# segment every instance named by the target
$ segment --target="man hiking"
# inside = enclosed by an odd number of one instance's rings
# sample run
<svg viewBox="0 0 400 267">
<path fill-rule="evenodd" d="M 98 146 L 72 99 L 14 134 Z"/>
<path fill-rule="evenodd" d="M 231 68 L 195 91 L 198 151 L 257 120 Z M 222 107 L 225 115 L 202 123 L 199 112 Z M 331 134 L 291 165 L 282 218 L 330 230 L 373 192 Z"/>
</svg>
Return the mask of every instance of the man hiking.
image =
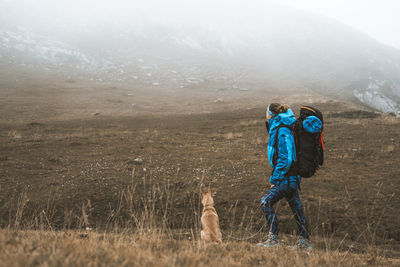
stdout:
<svg viewBox="0 0 400 267">
<path fill-rule="evenodd" d="M 273 169 L 271 177 L 269 178 L 270 188 L 268 192 L 261 198 L 261 208 L 265 215 L 269 229 L 268 239 L 263 242 L 256 245 L 267 248 L 279 246 L 277 218 L 274 210 L 273 205 L 283 198 L 286 198 L 293 213 L 297 224 L 300 237 L 297 243 L 293 248 L 305 249 L 311 251 L 312 247 L 309 237 L 307 222 L 299 195 L 299 190 L 301 179 L 294 166 L 296 159 L 296 146 L 293 128 L 296 119 L 291 109 L 286 105 L 281 105 L 277 103 L 273 103 L 268 106 L 266 113 L 266 124 L 269 135 L 268 148 L 268 157 L 270 165 Z"/>
</svg>

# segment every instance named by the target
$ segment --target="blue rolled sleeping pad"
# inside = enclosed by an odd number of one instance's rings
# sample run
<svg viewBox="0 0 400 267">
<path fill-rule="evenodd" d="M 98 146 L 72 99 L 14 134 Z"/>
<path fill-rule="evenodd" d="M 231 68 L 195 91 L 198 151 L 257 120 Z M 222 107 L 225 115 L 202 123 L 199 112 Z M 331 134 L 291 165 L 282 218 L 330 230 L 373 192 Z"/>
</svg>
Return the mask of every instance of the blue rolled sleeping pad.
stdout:
<svg viewBox="0 0 400 267">
<path fill-rule="evenodd" d="M 318 117 L 314 116 L 308 116 L 303 122 L 303 126 L 304 130 L 310 133 L 317 133 L 321 132 L 322 128 L 322 123 L 320 119 Z"/>
</svg>

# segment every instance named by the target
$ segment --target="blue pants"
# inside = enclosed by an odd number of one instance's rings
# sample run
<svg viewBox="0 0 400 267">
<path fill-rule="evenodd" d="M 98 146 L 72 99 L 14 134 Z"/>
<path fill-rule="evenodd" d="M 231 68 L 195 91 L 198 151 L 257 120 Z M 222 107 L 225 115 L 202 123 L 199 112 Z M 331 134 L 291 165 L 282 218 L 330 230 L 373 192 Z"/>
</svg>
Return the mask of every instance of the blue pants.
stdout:
<svg viewBox="0 0 400 267">
<path fill-rule="evenodd" d="M 270 189 L 261 199 L 261 207 L 266 217 L 270 232 L 274 234 L 278 235 L 279 232 L 277 222 L 277 218 L 273 206 L 276 203 L 281 199 L 285 197 L 288 202 L 298 226 L 298 231 L 300 236 L 307 239 L 309 238 L 307 222 L 304 213 L 302 204 L 300 200 L 299 194 L 298 187 L 296 183 L 290 183 L 290 187 L 286 182 L 275 186 Z"/>
</svg>

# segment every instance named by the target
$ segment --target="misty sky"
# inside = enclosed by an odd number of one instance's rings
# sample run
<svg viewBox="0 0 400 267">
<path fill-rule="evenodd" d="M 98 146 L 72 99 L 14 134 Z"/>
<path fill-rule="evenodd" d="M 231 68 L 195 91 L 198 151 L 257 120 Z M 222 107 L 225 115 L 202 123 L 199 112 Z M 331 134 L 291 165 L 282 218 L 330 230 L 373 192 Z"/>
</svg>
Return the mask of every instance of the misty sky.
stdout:
<svg viewBox="0 0 400 267">
<path fill-rule="evenodd" d="M 279 0 L 278 2 L 285 5 L 332 17 L 340 21 L 364 32 L 383 43 L 393 46 L 400 49 L 400 1 L 396 0 L 312 0 Z"/>
<path fill-rule="evenodd" d="M 267 8 L 270 3 L 288 6 L 331 17 L 362 31 L 381 42 L 400 49 L 400 19 L 398 15 L 400 11 L 400 1 L 394 0 L 285 0 L 9 0 L 8 0 L 0 0 L 0 7 L 12 9 L 9 14 L 28 18 L 32 14 L 42 19 L 48 24 L 66 18 L 75 23 L 96 23 L 100 21 L 117 19 L 126 22 L 136 24 L 143 22 L 143 17 L 152 20 L 160 20 L 167 24 L 177 22 L 210 24 L 214 23 L 213 19 L 217 18 L 223 20 L 227 17 L 229 22 L 235 22 L 235 16 L 239 16 L 238 13 L 245 12 L 251 17 L 252 12 L 260 14 L 263 8 Z M 2 10 L 3 15 L 8 14 L 6 10 Z M 71 22 L 70 27 L 75 27 Z"/>
</svg>

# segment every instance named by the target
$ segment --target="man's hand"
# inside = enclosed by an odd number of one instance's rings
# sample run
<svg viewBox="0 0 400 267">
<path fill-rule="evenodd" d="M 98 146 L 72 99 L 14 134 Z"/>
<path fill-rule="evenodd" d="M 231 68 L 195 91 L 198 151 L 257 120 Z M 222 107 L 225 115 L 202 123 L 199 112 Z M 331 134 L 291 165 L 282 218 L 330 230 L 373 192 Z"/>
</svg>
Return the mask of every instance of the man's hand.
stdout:
<svg viewBox="0 0 400 267">
<path fill-rule="evenodd" d="M 270 188 L 272 188 L 276 185 L 272 184 L 271 183 Z"/>
</svg>

